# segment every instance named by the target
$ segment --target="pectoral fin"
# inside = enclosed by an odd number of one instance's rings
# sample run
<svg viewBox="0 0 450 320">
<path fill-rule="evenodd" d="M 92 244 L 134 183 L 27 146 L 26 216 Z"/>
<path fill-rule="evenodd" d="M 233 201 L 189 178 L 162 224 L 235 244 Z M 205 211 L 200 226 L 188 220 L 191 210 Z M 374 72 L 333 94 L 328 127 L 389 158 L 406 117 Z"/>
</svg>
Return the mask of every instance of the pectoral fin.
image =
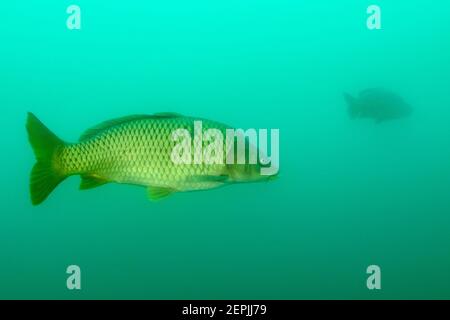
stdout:
<svg viewBox="0 0 450 320">
<path fill-rule="evenodd" d="M 171 195 L 172 193 L 176 192 L 176 190 L 169 188 L 155 187 L 149 186 L 147 190 L 148 190 L 148 195 L 149 199 L 153 201 L 157 201 L 162 199 L 166 197 Z"/>
<path fill-rule="evenodd" d="M 103 185 L 109 182 L 108 180 L 98 177 L 94 176 L 82 175 L 81 177 L 81 181 L 79 189 L 81 190 L 85 190 L 95 188 Z"/>
</svg>

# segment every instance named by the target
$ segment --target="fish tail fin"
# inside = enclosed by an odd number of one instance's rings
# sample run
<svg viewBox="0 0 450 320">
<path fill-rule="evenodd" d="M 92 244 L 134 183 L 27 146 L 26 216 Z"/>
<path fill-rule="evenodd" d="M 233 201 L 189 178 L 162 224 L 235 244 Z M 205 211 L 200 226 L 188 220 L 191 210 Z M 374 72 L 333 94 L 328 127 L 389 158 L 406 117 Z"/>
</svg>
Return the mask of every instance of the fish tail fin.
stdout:
<svg viewBox="0 0 450 320">
<path fill-rule="evenodd" d="M 30 192 L 32 204 L 37 205 L 43 202 L 61 181 L 62 182 L 67 176 L 55 168 L 55 154 L 65 143 L 54 134 L 32 113 L 28 113 L 26 127 L 28 134 L 29 141 L 33 149 L 37 161 L 32 169 L 30 177 Z"/>
<path fill-rule="evenodd" d="M 359 106 L 357 102 L 357 99 L 351 96 L 350 94 L 344 93 L 344 97 L 347 103 L 348 108 L 348 112 L 351 118 L 354 118 L 358 116 L 359 112 Z"/>
</svg>

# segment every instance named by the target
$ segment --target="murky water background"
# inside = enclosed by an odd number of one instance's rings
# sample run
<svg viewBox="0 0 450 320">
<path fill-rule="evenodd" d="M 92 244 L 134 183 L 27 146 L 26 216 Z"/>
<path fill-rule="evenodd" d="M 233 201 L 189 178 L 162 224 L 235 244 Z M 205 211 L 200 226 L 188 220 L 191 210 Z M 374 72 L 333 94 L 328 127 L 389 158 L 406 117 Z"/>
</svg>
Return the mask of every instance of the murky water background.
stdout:
<svg viewBox="0 0 450 320">
<path fill-rule="evenodd" d="M 168 1 L 164 2 L 58 1 L 42 0 L 3 3 L 0 19 L 0 85 L 2 169 L 0 200 L 0 298 L 201 298 L 270 299 L 333 298 L 450 298 L 450 32 L 448 0 L 374 1 L 382 8 L 382 30 L 371 31 L 366 28 L 367 1 Z M 179 194 L 157 203 L 148 202 L 144 188 L 112 184 L 84 192 L 78 190 L 79 178 L 73 177 L 63 182 L 41 206 L 33 207 L 29 201 L 28 178 L 34 159 L 24 128 L 27 111 L 32 111 L 61 138 L 73 142 L 87 128 L 99 122 L 122 115 L 170 111 L 217 120 L 241 128 L 280 128 L 280 178 L 270 183 L 238 185 L 205 192 Z M 369 120 L 351 120 L 347 114 L 343 92 L 354 94 L 373 85 L 387 87 L 406 99 L 415 109 L 412 117 L 379 125 Z M 373 263 L 382 268 L 382 291 L 372 292 L 366 289 L 366 268 Z M 66 266 L 78 264 L 82 271 L 82 291 L 74 292 L 66 289 Z M 81 7 L 82 30 L 67 30 L 65 9 L 73 2 Z"/>
</svg>

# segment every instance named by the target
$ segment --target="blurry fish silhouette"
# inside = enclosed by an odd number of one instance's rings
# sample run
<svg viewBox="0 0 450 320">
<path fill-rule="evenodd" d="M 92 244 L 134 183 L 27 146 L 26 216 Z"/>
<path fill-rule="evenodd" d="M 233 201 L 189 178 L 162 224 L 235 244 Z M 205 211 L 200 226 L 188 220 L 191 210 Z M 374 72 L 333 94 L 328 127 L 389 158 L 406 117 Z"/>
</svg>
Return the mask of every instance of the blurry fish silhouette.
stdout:
<svg viewBox="0 0 450 320">
<path fill-rule="evenodd" d="M 378 123 L 388 120 L 403 118 L 409 116 L 413 110 L 401 97 L 394 93 L 384 89 L 378 88 L 373 88 L 371 89 L 367 89 L 361 92 L 357 98 L 345 93 L 344 94 L 348 107 L 348 111 L 351 118 L 372 118 Z"/>
</svg>

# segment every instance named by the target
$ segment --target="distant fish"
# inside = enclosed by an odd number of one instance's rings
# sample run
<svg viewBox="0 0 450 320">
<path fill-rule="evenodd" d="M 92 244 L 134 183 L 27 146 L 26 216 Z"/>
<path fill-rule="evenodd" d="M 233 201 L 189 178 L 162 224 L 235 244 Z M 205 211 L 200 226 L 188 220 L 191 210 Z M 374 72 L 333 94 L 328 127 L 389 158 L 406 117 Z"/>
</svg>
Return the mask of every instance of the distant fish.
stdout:
<svg viewBox="0 0 450 320">
<path fill-rule="evenodd" d="M 43 125 L 33 114 L 29 113 L 26 125 L 30 142 L 37 160 L 31 172 L 30 189 L 32 204 L 37 205 L 44 201 L 57 185 L 67 177 L 73 175 L 81 175 L 80 189 L 90 189 L 112 182 L 147 186 L 150 199 L 156 200 L 177 192 L 209 189 L 236 182 L 247 182 L 271 180 L 274 176 L 261 175 L 261 162 L 254 164 L 231 164 L 225 163 L 175 164 L 171 155 L 176 143 L 173 139 L 172 133 L 179 129 L 193 132 L 195 119 L 171 113 L 164 113 L 152 115 L 134 115 L 107 121 L 88 130 L 82 135 L 77 143 L 65 143 Z M 203 127 L 223 131 L 228 127 L 220 123 L 202 119 Z"/>
<path fill-rule="evenodd" d="M 357 98 L 345 93 L 344 96 L 348 106 L 348 111 L 351 118 L 373 118 L 377 123 L 389 120 L 397 119 L 406 117 L 410 115 L 413 109 L 399 96 L 387 90 L 376 88 L 373 89 L 367 89 L 361 92 Z"/>
</svg>

